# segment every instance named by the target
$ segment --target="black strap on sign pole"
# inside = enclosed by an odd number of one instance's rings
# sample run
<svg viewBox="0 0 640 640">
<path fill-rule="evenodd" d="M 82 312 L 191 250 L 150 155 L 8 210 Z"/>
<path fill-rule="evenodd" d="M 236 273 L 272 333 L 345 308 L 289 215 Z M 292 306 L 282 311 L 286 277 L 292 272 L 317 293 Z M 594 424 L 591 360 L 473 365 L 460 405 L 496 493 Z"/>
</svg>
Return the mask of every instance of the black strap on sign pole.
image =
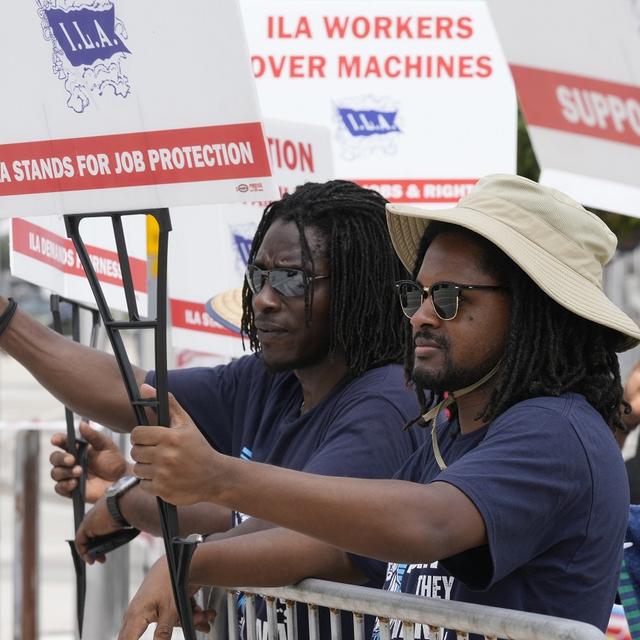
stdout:
<svg viewBox="0 0 640 640">
<path fill-rule="evenodd" d="M 87 442 L 75 434 L 75 417 L 73 411 L 65 406 L 65 413 L 67 440 L 67 451 L 75 456 L 76 462 L 82 469 L 82 474 L 78 480 L 78 485 L 72 492 L 74 523 L 74 530 L 76 534 L 85 515 L 85 495 L 87 460 Z M 95 348 L 97 344 L 98 331 L 100 323 L 99 313 L 96 309 L 55 294 L 50 296 L 50 304 L 54 328 L 61 336 L 64 332 L 61 311 L 61 305 L 68 305 L 71 310 L 71 337 L 74 342 L 80 342 L 80 308 L 90 312 L 92 322 L 89 346 Z M 86 593 L 86 567 L 76 549 L 74 540 L 68 540 L 73 560 L 76 577 L 76 606 L 78 630 L 81 639 L 82 634 Z"/>
<path fill-rule="evenodd" d="M 145 407 L 153 408 L 157 415 L 157 424 L 169 427 L 167 356 L 167 269 L 168 235 L 171 230 L 171 222 L 168 209 L 64 215 L 67 236 L 72 240 L 86 275 L 120 370 L 138 425 L 149 425 Z M 159 232 L 156 297 L 155 303 L 156 319 L 142 319 L 139 314 L 136 300 L 133 280 L 123 227 L 122 217 L 131 215 L 150 215 L 157 221 Z M 129 320 L 120 321 L 114 319 L 108 306 L 93 264 L 80 233 L 80 222 L 86 218 L 111 218 L 120 267 Z M 192 615 L 191 601 L 186 589 L 191 558 L 202 537 L 198 535 L 179 538 L 177 507 L 157 498 L 164 543 L 170 571 L 174 598 L 186 640 L 196 640 L 196 635 Z M 155 351 L 156 399 L 141 399 L 134 372 L 123 342 L 121 332 L 132 329 L 153 330 Z"/>
</svg>

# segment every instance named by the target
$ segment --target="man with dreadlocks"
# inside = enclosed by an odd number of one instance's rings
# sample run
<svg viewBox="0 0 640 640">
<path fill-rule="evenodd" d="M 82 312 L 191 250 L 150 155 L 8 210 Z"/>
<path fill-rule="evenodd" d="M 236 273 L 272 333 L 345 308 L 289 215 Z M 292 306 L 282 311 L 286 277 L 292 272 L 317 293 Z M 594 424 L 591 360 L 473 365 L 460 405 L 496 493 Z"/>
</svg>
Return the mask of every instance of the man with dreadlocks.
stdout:
<svg viewBox="0 0 640 640">
<path fill-rule="evenodd" d="M 201 430 L 201 445 L 230 455 L 319 474 L 374 478 L 390 477 L 416 446 L 421 434 L 403 433 L 401 426 L 417 409 L 414 395 L 406 388 L 402 373 L 403 328 L 392 285 L 404 271 L 393 250 L 386 230 L 384 200 L 378 193 L 338 180 L 323 184 L 307 183 L 266 208 L 253 240 L 244 284 L 242 328 L 256 354 L 220 367 L 171 371 L 169 388 Z M 112 357 L 71 343 L 17 312 L 0 340 L 0 345 L 34 372 L 41 383 L 77 412 L 119 430 L 130 430 L 135 424 L 116 365 Z M 284 584 L 308 575 L 365 581 L 366 577 L 333 548 L 295 533 L 274 530 L 246 536 L 250 555 L 240 564 L 237 551 L 219 550 L 230 562 L 217 564 L 217 584 Z M 155 500 L 135 487 L 135 479 L 125 477 L 89 510 L 75 541 L 87 561 L 94 561 L 85 553 L 92 539 L 130 524 L 157 534 L 159 530 Z M 84 425 L 81 432 L 94 444 L 94 472 L 112 481 L 125 472 L 125 462 L 103 436 Z M 212 512 L 213 505 L 200 505 L 179 515 L 183 533 L 227 530 L 232 522 L 228 511 Z M 58 493 L 67 494 L 75 487 L 79 468 L 70 454 L 54 453 L 52 459 Z M 234 535 L 255 531 L 268 525 L 233 512 Z M 153 384 L 154 374 L 136 370 L 137 381 Z M 379 564 L 380 574 L 371 584 L 384 582 L 384 564 Z M 258 623 L 266 626 L 266 611 L 260 610 Z M 187 458 L 184 468 L 197 469 Z M 56 443 L 64 446 L 64 437 L 58 436 Z M 235 575 L 224 567 L 238 568 Z"/>
<path fill-rule="evenodd" d="M 389 560 L 387 588 L 403 592 L 567 617 L 606 628 L 618 581 L 628 509 L 628 489 L 623 462 L 612 431 L 622 428 L 621 409 L 624 404 L 616 353 L 639 343 L 640 328 L 603 294 L 602 268 L 615 252 L 616 239 L 600 219 L 563 194 L 517 176 L 487 176 L 451 210 L 427 210 L 401 205 L 387 205 L 388 224 L 395 249 L 414 279 L 397 283 L 401 306 L 412 327 L 406 366 L 420 394 L 423 413 L 418 422 L 429 426 L 433 437 L 401 467 L 394 480 L 361 480 L 322 477 L 251 463 L 243 464 L 210 450 L 202 452 L 198 462 L 208 473 L 175 485 L 165 479 L 175 469 L 166 452 L 170 430 L 137 428 L 132 434 L 134 470 L 145 490 L 182 505 L 200 499 L 228 505 L 359 554 Z M 171 421 L 185 447 L 198 433 L 177 403 L 173 402 Z M 403 638 L 402 621 L 390 624 L 392 638 Z M 431 637 L 428 629 L 417 627 L 416 638 Z M 443 637 L 454 639 L 455 632 L 446 630 Z"/>
</svg>

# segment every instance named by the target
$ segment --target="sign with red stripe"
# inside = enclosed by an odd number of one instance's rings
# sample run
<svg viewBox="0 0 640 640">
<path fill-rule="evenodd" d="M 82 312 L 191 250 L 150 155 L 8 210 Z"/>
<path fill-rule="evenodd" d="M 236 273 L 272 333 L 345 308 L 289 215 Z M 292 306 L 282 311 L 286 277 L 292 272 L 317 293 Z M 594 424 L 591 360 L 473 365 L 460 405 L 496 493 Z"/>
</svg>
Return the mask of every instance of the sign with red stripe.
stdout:
<svg viewBox="0 0 640 640">
<path fill-rule="evenodd" d="M 54 233 L 25 219 L 19 218 L 13 218 L 11 222 L 12 238 L 12 249 L 19 254 L 33 259 L 45 265 L 52 267 L 61 273 L 84 277 L 85 273 L 71 240 Z M 121 268 L 117 253 L 95 246 L 87 245 L 87 250 L 99 280 L 105 283 L 122 286 L 122 277 Z M 146 261 L 136 258 L 130 257 L 129 262 L 135 292 L 147 292 L 147 278 Z"/>
<path fill-rule="evenodd" d="M 328 126 L 331 136 L 336 174 L 378 189 L 388 200 L 400 203 L 444 205 L 455 203 L 479 177 L 489 173 L 513 173 L 516 169 L 517 106 L 511 76 L 485 2 L 470 0 L 397 0 L 390 2 L 327 0 L 320 2 L 292 2 L 288 0 L 242 0 L 253 69 L 262 106 L 268 117 L 297 121 L 303 113 L 305 121 Z"/>
<path fill-rule="evenodd" d="M 0 145 L 0 192 L 0 196 L 71 191 L 236 179 L 253 180 L 269 174 L 269 164 L 261 124 L 256 122 L 222 126 L 216 126 L 54 140 L 44 140 Z"/>
<path fill-rule="evenodd" d="M 170 301 L 172 327 L 175 329 L 183 329 L 233 338 L 240 341 L 240 334 L 233 332 L 219 324 L 208 314 L 205 308 L 205 304 L 192 301 L 180 300 L 173 298 Z"/>
<path fill-rule="evenodd" d="M 632 145 L 640 146 L 640 86 L 618 83 L 566 73 L 511 64 L 512 73 L 528 124 Z"/>
<path fill-rule="evenodd" d="M 189 11 L 182 11 L 174 0 L 76 0 L 72 2 L 38 1 L 12 3 L 10 19 L 0 20 L 0 56 L 5 60 L 0 107 L 0 217 L 23 217 L 138 210 L 200 204 L 244 202 L 275 197 L 260 110 L 238 0 L 189 0 Z"/>
<path fill-rule="evenodd" d="M 564 192 L 586 205 L 618 213 L 640 216 L 640 5 L 636 0 L 612 3 L 608 0 L 564 0 L 560 2 L 553 0 L 488 0 L 487 4 L 510 67 L 537 161 L 541 168 L 540 182 Z"/>
<path fill-rule="evenodd" d="M 56 216 L 45 216 L 34 219 L 12 218 L 10 228 L 11 251 L 10 256 L 12 274 L 69 298 L 90 304 L 96 304 L 84 271 L 71 240 L 67 238 L 63 218 Z M 126 311 L 127 307 L 123 289 L 122 268 L 116 248 L 110 220 L 102 218 L 88 218 L 81 224 L 84 243 L 108 304 L 111 308 Z M 130 268 L 138 311 L 144 316 L 147 311 L 146 215 L 126 217 L 122 219 L 126 237 Z"/>
<path fill-rule="evenodd" d="M 371 180 L 363 179 L 355 180 L 362 186 L 379 191 L 387 199 L 396 203 L 454 204 L 462 197 L 466 195 L 477 182 L 477 178 L 459 179 L 455 178 L 449 179 L 407 179 L 380 178 Z"/>
</svg>

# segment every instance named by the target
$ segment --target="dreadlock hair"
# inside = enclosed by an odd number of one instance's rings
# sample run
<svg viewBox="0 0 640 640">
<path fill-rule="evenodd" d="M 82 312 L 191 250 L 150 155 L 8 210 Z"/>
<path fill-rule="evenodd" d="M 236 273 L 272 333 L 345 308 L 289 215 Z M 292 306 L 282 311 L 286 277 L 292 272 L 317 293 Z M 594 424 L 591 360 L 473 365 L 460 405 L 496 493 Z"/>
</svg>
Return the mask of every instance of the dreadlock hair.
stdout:
<svg viewBox="0 0 640 640">
<path fill-rule="evenodd" d="M 483 249 L 480 267 L 511 290 L 511 315 L 507 343 L 494 378 L 495 387 L 486 405 L 476 418 L 489 422 L 520 401 L 537 396 L 557 396 L 569 392 L 581 393 L 602 416 L 611 429 L 627 430 L 621 419 L 621 406 L 627 414 L 631 408 L 623 399 L 618 359 L 615 348 L 617 336 L 614 331 L 576 315 L 556 302 L 534 283 L 531 278 L 500 249 L 483 237 L 463 227 L 441 222 L 429 223 L 419 247 L 413 273 L 415 280 L 426 252 L 437 235 L 444 233 L 453 233 L 469 239 Z M 441 399 L 415 383 L 422 415 L 433 402 Z M 405 361 L 405 373 L 409 379 L 413 368 L 413 342 L 410 336 Z M 413 423 L 425 425 L 419 416 Z"/>
<path fill-rule="evenodd" d="M 300 234 L 302 266 L 307 273 L 314 274 L 314 261 L 304 230 L 311 227 L 325 240 L 330 272 L 330 352 L 343 349 L 349 374 L 354 377 L 370 369 L 384 364 L 402 361 L 406 324 L 402 322 L 402 313 L 395 294 L 394 282 L 406 276 L 406 272 L 393 250 L 386 225 L 385 208 L 386 200 L 378 193 L 344 180 L 333 180 L 325 183 L 307 183 L 267 206 L 254 236 L 248 260 L 249 265 L 253 262 L 267 232 L 275 220 L 295 223 Z M 242 333 L 247 336 L 253 351 L 261 351 L 255 326 L 251 290 L 245 281 L 242 294 L 243 300 Z M 305 323 L 310 324 L 313 286 L 312 280 L 305 294 Z"/>
</svg>

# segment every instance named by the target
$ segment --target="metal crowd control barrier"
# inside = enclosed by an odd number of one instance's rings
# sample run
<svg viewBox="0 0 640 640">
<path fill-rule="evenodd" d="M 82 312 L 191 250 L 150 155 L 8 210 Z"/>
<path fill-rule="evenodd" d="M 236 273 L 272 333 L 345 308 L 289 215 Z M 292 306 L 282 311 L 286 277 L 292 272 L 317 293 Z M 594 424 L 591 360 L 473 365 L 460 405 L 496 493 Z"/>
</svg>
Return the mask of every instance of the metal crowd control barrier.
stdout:
<svg viewBox="0 0 640 640">
<path fill-rule="evenodd" d="M 35 421 L 28 420 L 13 422 L 0 421 L 0 433 L 15 435 L 15 457 L 13 489 L 14 504 L 12 577 L 13 607 L 12 640 L 38 640 L 44 632 L 40 624 L 41 562 L 39 550 L 42 498 L 41 475 L 41 436 L 45 434 L 65 431 L 66 421 Z M 117 634 L 122 616 L 128 601 L 129 563 L 125 548 L 115 551 L 116 557 L 110 557 L 108 565 L 94 568 L 91 580 L 93 591 L 89 593 L 88 617 L 85 622 L 86 636 L 92 640 L 113 640 Z M 6 623 L 0 632 L 0 639 L 9 638 Z M 52 604 L 45 601 L 45 610 Z"/>
<path fill-rule="evenodd" d="M 405 594 L 385 592 L 381 590 L 313 579 L 308 579 L 294 586 L 275 588 L 242 588 L 238 590 L 246 595 L 245 615 L 247 640 L 281 640 L 276 615 L 277 599 L 285 603 L 288 631 L 287 640 L 296 640 L 298 636 L 295 606 L 308 606 L 309 640 L 320 640 L 319 631 L 318 606 L 327 607 L 331 613 L 331 640 L 341 640 L 340 611 L 353 612 L 354 640 L 368 640 L 364 635 L 364 614 L 377 616 L 379 620 L 380 640 L 390 640 L 393 621 L 403 621 L 403 640 L 440 640 L 441 629 L 455 630 L 457 640 L 468 640 L 470 634 L 478 634 L 488 640 L 507 638 L 511 640 L 605 640 L 605 635 L 593 625 L 555 617 Z M 237 615 L 237 590 L 227 592 L 227 626 L 226 633 L 214 625 L 211 637 L 240 640 Z M 264 596 L 267 606 L 267 636 L 256 634 L 255 595 Z"/>
<path fill-rule="evenodd" d="M 13 636 L 15 640 L 38 640 L 38 536 L 39 528 L 38 507 L 39 475 L 38 463 L 40 450 L 38 430 L 22 430 L 17 433 L 15 468 L 15 485 L 14 557 L 13 576 L 14 600 L 14 613 Z"/>
</svg>

